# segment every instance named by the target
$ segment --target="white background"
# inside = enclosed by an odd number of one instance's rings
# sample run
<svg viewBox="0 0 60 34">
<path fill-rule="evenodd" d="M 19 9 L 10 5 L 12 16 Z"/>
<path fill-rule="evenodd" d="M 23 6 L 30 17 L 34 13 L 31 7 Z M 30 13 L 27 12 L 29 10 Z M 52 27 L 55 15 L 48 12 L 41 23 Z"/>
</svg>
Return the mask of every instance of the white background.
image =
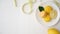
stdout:
<svg viewBox="0 0 60 34">
<path fill-rule="evenodd" d="M 21 9 L 23 4 L 29 1 L 27 0 L 17 0 L 18 4 L 17 2 L 18 6 L 19 7 L 15 7 L 14 0 L 0 0 L 0 34 L 47 34 L 47 31 L 48 27 L 45 27 L 38 23 L 38 22 L 35 17 L 35 12 L 31 13 L 33 14 L 28 15 L 23 13 Z M 59 25 L 60 23 L 59 23 L 55 26 L 54 27 L 60 30 L 60 26 Z"/>
</svg>

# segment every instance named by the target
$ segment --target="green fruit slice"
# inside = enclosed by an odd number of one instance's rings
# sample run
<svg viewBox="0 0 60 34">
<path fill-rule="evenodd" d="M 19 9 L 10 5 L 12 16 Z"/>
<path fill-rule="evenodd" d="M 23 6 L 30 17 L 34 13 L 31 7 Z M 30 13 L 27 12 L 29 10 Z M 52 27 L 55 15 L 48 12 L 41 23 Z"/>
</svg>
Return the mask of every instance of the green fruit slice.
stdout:
<svg viewBox="0 0 60 34">
<path fill-rule="evenodd" d="M 38 8 L 40 12 L 44 11 L 44 7 L 40 6 Z"/>
</svg>

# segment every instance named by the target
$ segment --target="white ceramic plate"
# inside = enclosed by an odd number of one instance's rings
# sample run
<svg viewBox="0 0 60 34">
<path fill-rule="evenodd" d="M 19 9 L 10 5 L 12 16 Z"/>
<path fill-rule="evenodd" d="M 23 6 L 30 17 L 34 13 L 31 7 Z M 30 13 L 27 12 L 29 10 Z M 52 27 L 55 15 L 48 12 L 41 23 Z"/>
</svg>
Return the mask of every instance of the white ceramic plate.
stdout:
<svg viewBox="0 0 60 34">
<path fill-rule="evenodd" d="M 44 2 L 39 5 L 40 6 L 44 6 L 49 5 L 50 6 L 57 11 L 57 17 L 56 18 L 51 20 L 50 22 L 46 23 L 38 16 L 39 12 L 37 9 L 36 13 L 36 18 L 39 23 L 45 26 L 52 26 L 58 23 L 59 19 L 59 12 L 60 14 L 59 9 L 57 6 L 58 5 L 56 5 L 52 2 Z"/>
</svg>

